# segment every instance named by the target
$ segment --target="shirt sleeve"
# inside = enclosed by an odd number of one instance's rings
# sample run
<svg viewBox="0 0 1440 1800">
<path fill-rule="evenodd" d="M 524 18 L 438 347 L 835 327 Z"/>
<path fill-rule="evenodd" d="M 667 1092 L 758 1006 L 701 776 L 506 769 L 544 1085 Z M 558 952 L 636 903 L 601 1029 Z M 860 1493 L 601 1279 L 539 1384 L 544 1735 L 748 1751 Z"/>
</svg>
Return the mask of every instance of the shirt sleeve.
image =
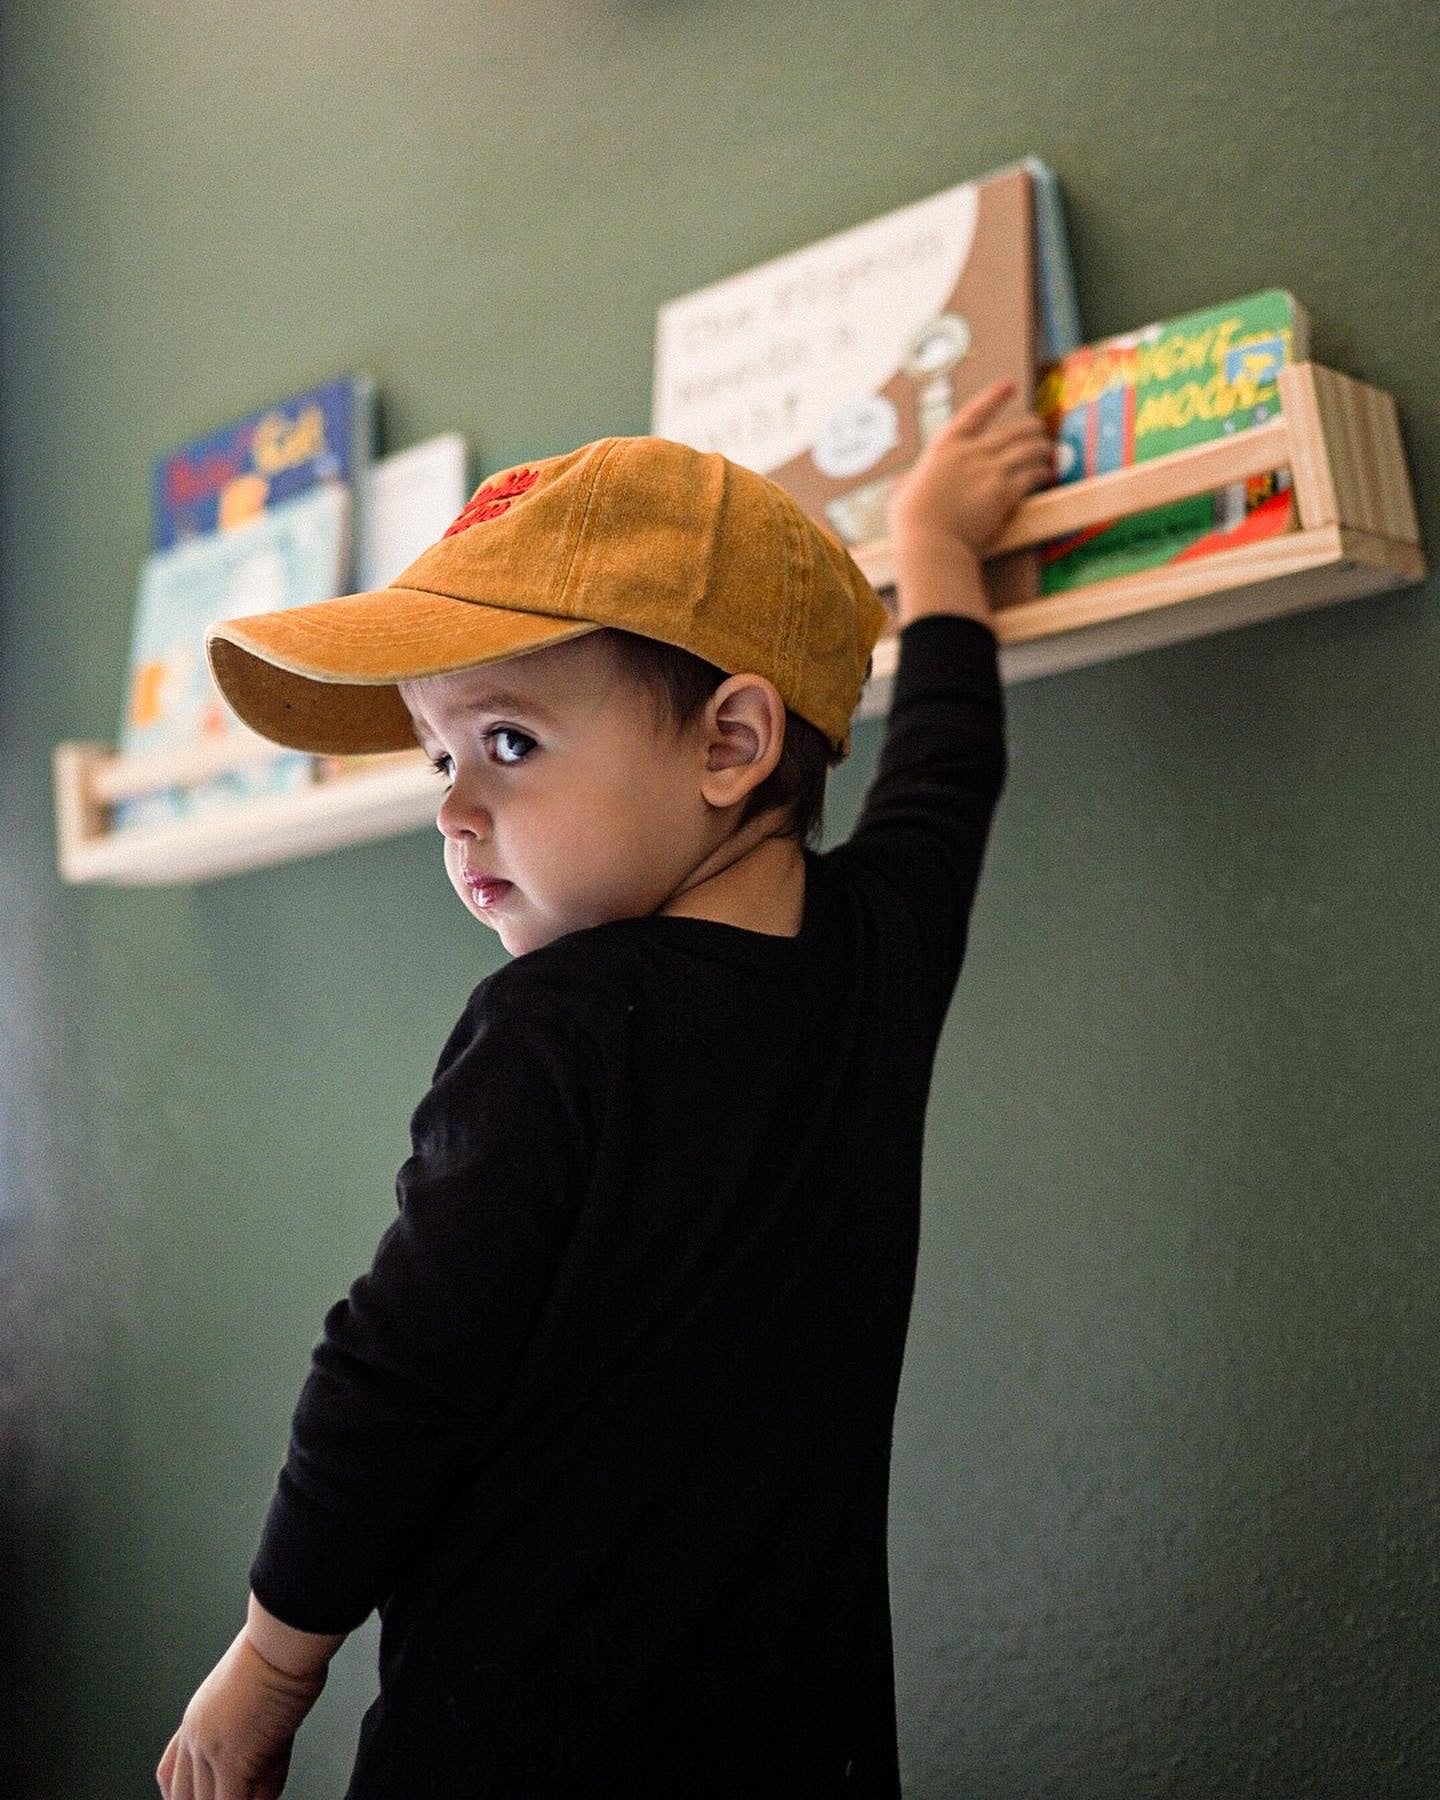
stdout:
<svg viewBox="0 0 1440 1800">
<path fill-rule="evenodd" d="M 482 985 L 444 1048 L 432 1087 L 411 1119 L 412 1153 L 396 1177 L 398 1216 L 382 1237 L 370 1268 L 329 1311 L 292 1419 L 288 1449 L 250 1574 L 252 1590 L 269 1612 L 296 1629 L 330 1633 L 354 1630 L 390 1590 L 398 1571 L 505 1397 L 560 1261 L 583 1191 L 592 1139 L 583 1049 L 554 1006 L 496 1002 Z"/>
<path fill-rule="evenodd" d="M 874 777 L 844 854 L 888 889 L 919 942 L 930 980 L 948 1005 L 963 958 L 970 917 L 992 820 L 1007 774 L 1004 703 L 995 633 L 981 621 L 960 615 L 925 614 L 907 623 L 899 633 L 899 654 L 885 734 Z"/>
</svg>

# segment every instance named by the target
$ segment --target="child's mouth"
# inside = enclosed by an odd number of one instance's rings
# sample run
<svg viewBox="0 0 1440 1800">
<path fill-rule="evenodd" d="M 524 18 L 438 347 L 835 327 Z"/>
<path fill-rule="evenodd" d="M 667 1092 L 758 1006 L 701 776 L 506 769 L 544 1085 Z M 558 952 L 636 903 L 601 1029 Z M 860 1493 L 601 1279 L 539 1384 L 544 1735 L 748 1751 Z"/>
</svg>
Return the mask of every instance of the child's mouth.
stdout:
<svg viewBox="0 0 1440 1800">
<path fill-rule="evenodd" d="M 507 881 L 493 880 L 474 880 L 467 876 L 466 880 L 467 886 L 477 906 L 483 909 L 488 909 L 498 904 L 509 892 L 513 884 Z"/>
</svg>

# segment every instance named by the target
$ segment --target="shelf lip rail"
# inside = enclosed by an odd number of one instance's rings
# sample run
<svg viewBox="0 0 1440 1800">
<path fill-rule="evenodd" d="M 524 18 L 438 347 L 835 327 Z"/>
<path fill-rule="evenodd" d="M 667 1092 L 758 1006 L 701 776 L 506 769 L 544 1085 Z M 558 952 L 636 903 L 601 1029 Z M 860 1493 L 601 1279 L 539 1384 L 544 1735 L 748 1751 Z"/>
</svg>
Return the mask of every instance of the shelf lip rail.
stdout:
<svg viewBox="0 0 1440 1800">
<path fill-rule="evenodd" d="M 1093 477 L 1073 489 L 1058 487 L 1032 495 L 1021 506 L 992 549 L 992 557 L 1034 547 L 1094 526 L 1218 489 L 1291 465 L 1290 434 L 1282 419 L 1221 439 L 1165 455 L 1143 464 Z"/>
<path fill-rule="evenodd" d="M 214 740 L 176 750 L 110 757 L 95 765 L 91 788 L 95 799 L 107 805 L 174 786 L 194 786 L 227 772 L 287 754 L 283 747 L 235 723 Z"/>
<path fill-rule="evenodd" d="M 1143 463 L 1086 479 L 1081 483 L 1042 490 L 1024 500 L 988 553 L 987 559 L 1026 549 L 1159 506 L 1190 498 L 1292 465 L 1291 433 L 1283 418 L 1238 432 L 1232 437 L 1185 448 Z M 863 568 L 890 566 L 892 546 L 884 540 L 856 547 L 851 553 Z"/>
<path fill-rule="evenodd" d="M 1277 375 L 1281 411 L 1276 418 L 1224 437 L 1074 483 L 1045 489 L 1024 499 L 987 555 L 987 561 L 1161 506 L 1209 493 L 1258 475 L 1284 470 L 1292 477 L 1299 526 L 1303 530 L 1338 524 L 1402 546 L 1420 547 L 1419 523 L 1400 438 L 1397 409 L 1392 395 L 1316 363 L 1302 362 L 1281 367 Z M 887 540 L 854 547 L 851 554 L 877 588 L 894 585 L 893 549 Z"/>
</svg>

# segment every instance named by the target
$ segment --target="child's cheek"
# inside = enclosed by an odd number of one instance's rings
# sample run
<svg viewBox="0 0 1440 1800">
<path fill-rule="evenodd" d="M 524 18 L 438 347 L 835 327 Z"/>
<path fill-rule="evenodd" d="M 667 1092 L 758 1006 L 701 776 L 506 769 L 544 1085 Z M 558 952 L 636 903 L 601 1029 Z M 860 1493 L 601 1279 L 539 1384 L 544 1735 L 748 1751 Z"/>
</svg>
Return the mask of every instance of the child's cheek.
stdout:
<svg viewBox="0 0 1440 1800">
<path fill-rule="evenodd" d="M 461 871 L 462 851 L 460 844 L 455 840 L 447 838 L 444 848 L 444 864 L 448 878 L 458 894 L 464 899 L 466 890 Z"/>
</svg>

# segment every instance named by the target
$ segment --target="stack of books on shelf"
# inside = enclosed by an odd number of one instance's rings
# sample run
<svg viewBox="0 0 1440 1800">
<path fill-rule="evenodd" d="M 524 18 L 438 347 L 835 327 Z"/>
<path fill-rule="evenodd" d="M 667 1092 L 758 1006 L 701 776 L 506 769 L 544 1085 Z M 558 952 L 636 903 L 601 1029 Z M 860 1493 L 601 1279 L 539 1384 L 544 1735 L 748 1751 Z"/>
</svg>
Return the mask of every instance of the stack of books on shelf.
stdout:
<svg viewBox="0 0 1440 1800">
<path fill-rule="evenodd" d="M 1017 393 L 998 417 L 1017 417 L 1030 405 L 1037 361 L 1055 358 L 1079 342 L 1078 312 L 1057 180 L 1040 159 L 1027 158 L 663 304 L 657 318 L 652 416 L 654 433 L 724 455 L 777 481 L 840 541 L 855 549 L 883 540 L 890 492 L 936 431 L 976 392 L 1001 377 L 1015 381 Z M 1021 599 L 1033 591 L 1033 557 L 1012 562 L 1006 596 Z"/>
<path fill-rule="evenodd" d="M 290 395 L 164 452 L 154 459 L 151 488 L 151 547 L 140 572 L 118 749 L 127 759 L 188 762 L 192 779 L 168 780 L 113 805 L 109 828 L 122 831 L 203 815 L 245 800 L 293 791 L 325 772 L 316 759 L 257 740 L 229 712 L 210 678 L 203 645 L 207 627 L 224 619 L 311 603 L 387 581 L 442 530 L 464 501 L 464 441 L 451 433 L 376 461 L 374 382 L 353 372 Z"/>
<path fill-rule="evenodd" d="M 767 474 L 795 496 L 815 520 L 859 554 L 884 542 L 887 498 L 931 437 L 969 398 L 1000 377 L 1013 379 L 1018 390 L 997 421 L 1033 410 L 1046 420 L 1060 445 L 1057 485 L 1081 480 L 1258 425 L 1279 412 L 1276 371 L 1308 354 L 1307 316 L 1292 296 L 1274 289 L 1084 345 L 1059 181 L 1047 164 L 1033 156 L 664 303 L 657 315 L 651 429 Z M 1119 520 L 992 563 L 991 600 L 1002 607 L 1232 548 L 1295 527 L 1288 479 L 1282 472 Z"/>
<path fill-rule="evenodd" d="M 1281 290 L 1269 290 L 1075 348 L 1040 369 L 1034 407 L 1050 427 L 1059 445 L 1058 482 L 1062 485 L 1129 467 L 1267 422 L 1279 414 L 1278 370 L 1309 355 L 1309 318 L 1295 298 Z M 1204 494 L 1091 528 L 1042 547 L 1040 591 L 1049 595 L 1139 572 L 1195 560 L 1292 529 L 1297 525 L 1289 475 L 1277 470 L 1212 494 Z"/>
<path fill-rule="evenodd" d="M 1275 288 L 1085 344 L 1059 180 L 1041 158 L 1030 156 L 666 302 L 656 316 L 651 430 L 767 473 L 857 557 L 885 549 L 887 503 L 896 483 L 955 410 L 998 377 L 1017 385 L 999 419 L 1036 411 L 1059 444 L 1056 486 L 1079 482 L 1264 424 L 1279 412 L 1278 371 L 1308 356 L 1308 317 L 1293 296 Z M 299 391 L 165 451 L 153 461 L 150 549 L 140 574 L 119 750 L 143 782 L 145 759 L 156 757 L 155 785 L 115 803 L 109 823 L 117 831 L 179 819 L 374 767 L 373 758 L 314 758 L 264 743 L 240 727 L 213 687 L 204 655 L 205 629 L 220 620 L 383 586 L 444 532 L 467 494 L 464 442 L 453 432 L 377 459 L 374 381 L 352 372 Z M 1088 528 L 990 562 L 991 599 L 1002 608 L 1208 557 L 1297 527 L 1289 476 L 1282 470 Z"/>
</svg>

